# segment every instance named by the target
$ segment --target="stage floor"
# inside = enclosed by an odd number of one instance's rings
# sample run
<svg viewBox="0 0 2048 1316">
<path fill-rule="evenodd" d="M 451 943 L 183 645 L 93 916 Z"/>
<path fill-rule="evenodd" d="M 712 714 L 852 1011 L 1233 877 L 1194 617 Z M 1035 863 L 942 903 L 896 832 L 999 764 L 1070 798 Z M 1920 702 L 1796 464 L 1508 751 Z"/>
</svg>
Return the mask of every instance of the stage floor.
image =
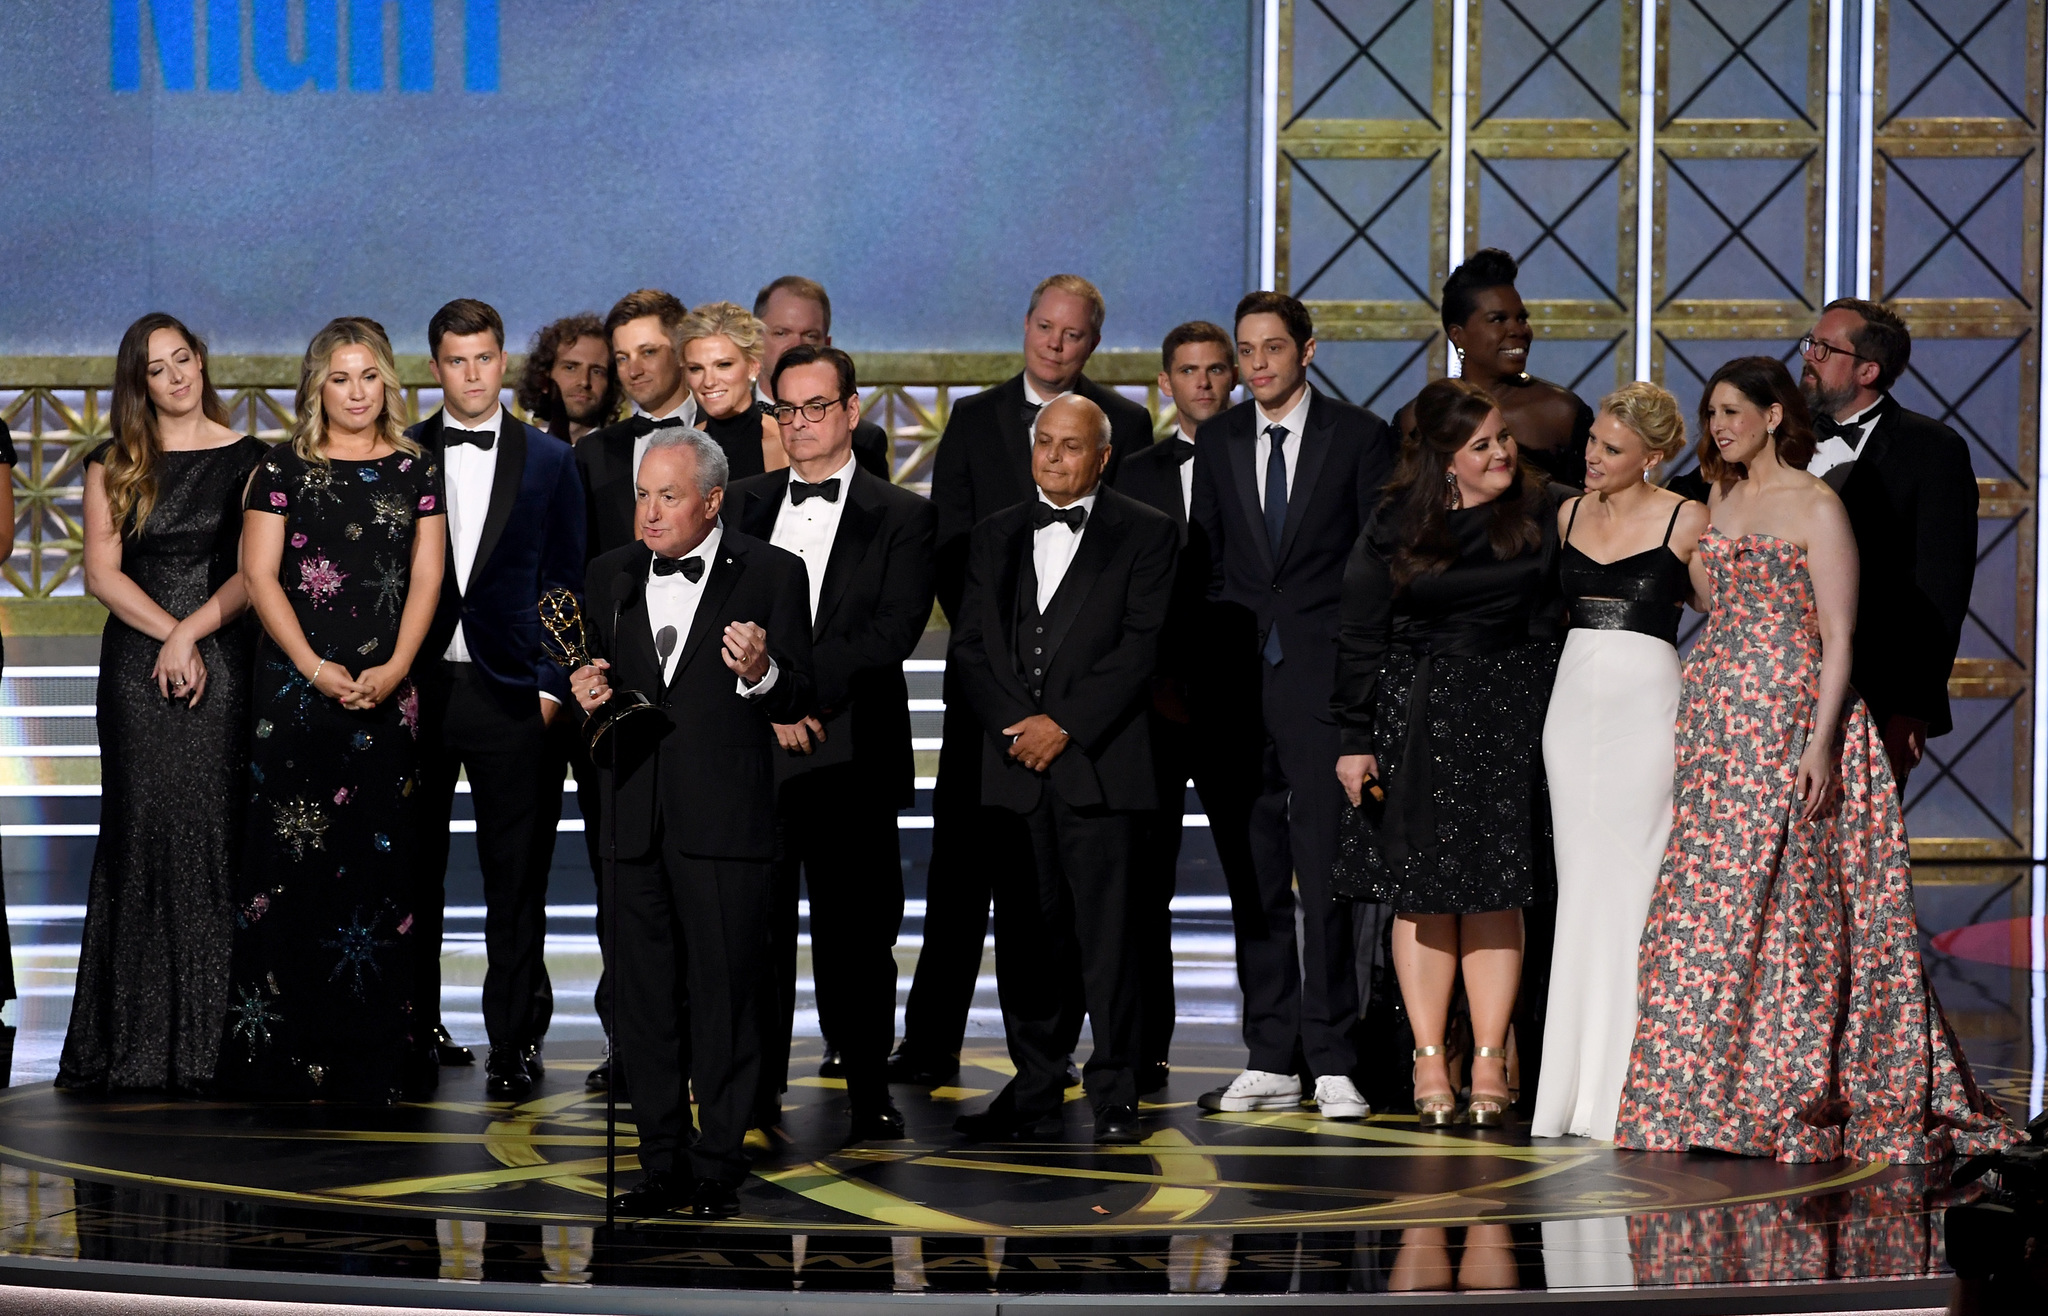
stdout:
<svg viewBox="0 0 2048 1316">
<path fill-rule="evenodd" d="M 40 1084 L 0 1093 L 0 1252 L 144 1276 L 171 1272 L 391 1283 L 469 1281 L 484 1286 L 461 1304 L 549 1309 L 559 1297 L 596 1290 L 749 1290 L 776 1294 L 1361 1295 L 1416 1288 L 1681 1297 L 1746 1285 L 1743 1311 L 1920 1306 L 1938 1302 L 1944 1284 L 1939 1211 L 1950 1200 L 1946 1169 L 1851 1163 L 1795 1167 L 1720 1156 L 1637 1154 L 1586 1141 L 1476 1132 L 1421 1133 L 1404 1114 L 1339 1124 L 1302 1112 L 1204 1116 L 1193 1098 L 1235 1071 L 1238 1054 L 1224 1029 L 1182 1044 L 1166 1099 L 1144 1108 L 1151 1136 L 1138 1148 L 1095 1148 L 1080 1090 L 1071 1092 L 1066 1140 L 1029 1146 L 968 1144 L 950 1129 L 955 1115 L 980 1106 L 1010 1071 L 999 1046 L 971 1049 L 955 1086 L 895 1089 L 912 1135 L 904 1142 L 847 1146 L 843 1085 L 815 1077 L 816 1042 L 799 1045 L 781 1136 L 760 1141 L 740 1220 L 604 1228 L 605 1102 L 581 1089 L 588 1061 L 553 1055 L 543 1088 L 521 1104 L 484 1101 L 481 1070 L 446 1070 L 437 1101 L 389 1108 L 84 1098 Z M 1980 1061 L 1985 1086 L 2024 1109 L 2028 1074 Z M 620 1110 L 619 1169 L 623 1183 L 637 1175 L 630 1108 Z M 48 1266 L 33 1266 L 17 1282 L 50 1283 Z"/>
</svg>

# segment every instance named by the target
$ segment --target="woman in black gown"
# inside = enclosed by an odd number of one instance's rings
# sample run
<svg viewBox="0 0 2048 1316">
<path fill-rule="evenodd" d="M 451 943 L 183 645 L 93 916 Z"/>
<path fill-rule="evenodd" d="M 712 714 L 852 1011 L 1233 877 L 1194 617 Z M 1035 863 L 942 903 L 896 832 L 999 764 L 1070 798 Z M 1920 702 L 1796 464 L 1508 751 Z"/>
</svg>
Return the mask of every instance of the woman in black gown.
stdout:
<svg viewBox="0 0 2048 1316">
<path fill-rule="evenodd" d="M 387 337 L 373 320 L 343 317 L 316 334 L 303 361 L 293 436 L 259 463 L 245 499 L 243 574 L 264 631 L 256 662 L 252 785 L 230 997 L 220 1070 L 224 1087 L 259 1095 L 381 1102 L 431 1089 L 437 1073 L 430 1039 L 411 1001 L 410 798 L 416 788 L 418 699 L 407 677 L 438 600 L 445 550 L 445 508 L 438 462 L 403 434 L 403 396 Z"/>
<path fill-rule="evenodd" d="M 1522 908 L 1552 898 L 1549 824 L 1540 753 L 1544 712 L 1558 657 L 1556 642 L 1532 638 L 1532 618 L 1555 603 L 1556 513 L 1541 475 L 1520 463 L 1517 447 L 1489 393 L 1467 380 L 1431 383 L 1415 400 L 1416 423 L 1382 504 L 1347 564 L 1341 607 L 1338 681 L 1332 707 L 1342 734 L 1338 776 L 1355 807 L 1367 780 L 1377 778 L 1387 794 L 1377 826 L 1350 811 L 1332 886 L 1341 893 L 1385 901 L 1394 909 L 1393 959 L 1415 1040 L 1415 1108 L 1423 1128 L 1449 1125 L 1457 1112 L 1443 1047 L 1453 991 L 1461 970 L 1475 1038 L 1468 1113 L 1475 1126 L 1502 1125 L 1509 1098 L 1505 1051 L 1523 951 Z"/>
<path fill-rule="evenodd" d="M 249 668 L 253 640 L 238 564 L 241 492 L 266 445 L 234 431 L 208 376 L 204 345 L 172 316 L 152 312 L 129 327 L 118 349 L 112 405 L 113 438 L 87 457 L 84 500 L 85 587 L 107 607 L 98 686 L 98 729 L 102 763 L 101 827 L 92 870 L 72 1012 L 56 1083 L 64 1089 L 198 1091 L 212 1080 L 227 992 L 234 882 L 244 788 Z"/>
<path fill-rule="evenodd" d="M 733 481 L 790 464 L 780 442 L 780 427 L 772 422 L 756 393 L 765 334 L 764 325 L 746 309 L 732 302 L 711 302 L 693 309 L 678 332 L 687 376 L 699 409 L 697 424 L 724 449 Z"/>
</svg>

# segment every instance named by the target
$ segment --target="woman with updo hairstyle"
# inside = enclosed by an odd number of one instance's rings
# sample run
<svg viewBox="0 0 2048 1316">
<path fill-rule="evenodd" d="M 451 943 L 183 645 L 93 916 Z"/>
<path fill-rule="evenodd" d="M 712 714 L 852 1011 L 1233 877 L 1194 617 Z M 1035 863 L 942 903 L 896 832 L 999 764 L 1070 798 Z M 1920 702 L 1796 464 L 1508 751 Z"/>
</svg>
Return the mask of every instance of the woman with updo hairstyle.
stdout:
<svg viewBox="0 0 2048 1316">
<path fill-rule="evenodd" d="M 1675 398 L 1657 385 L 1637 381 L 1603 398 L 1585 450 L 1586 492 L 1560 507 L 1559 580 L 1571 620 L 1545 720 L 1543 751 L 1551 802 L 1558 890 L 1556 924 L 1570 951 L 1552 958 L 1532 1135 L 1611 1139 L 1634 1028 L 1637 948 L 1669 832 L 1680 677 L 1676 638 L 1683 607 L 1691 597 L 1690 564 L 1708 519 L 1706 506 L 1659 487 L 1658 475 L 1685 447 L 1685 425 Z"/>
<path fill-rule="evenodd" d="M 1558 482 L 1575 486 L 1582 484 L 1584 447 L 1594 418 L 1592 410 L 1571 389 L 1531 375 L 1527 368 L 1534 335 L 1529 313 L 1516 287 L 1518 264 L 1505 250 L 1486 248 L 1474 253 L 1453 271 L 1441 290 L 1440 315 L 1450 347 L 1459 359 L 1461 377 L 1483 388 L 1500 408 L 1526 463 L 1537 466 Z M 1406 409 L 1397 418 L 1397 429 L 1406 434 L 1413 414 Z"/>
<path fill-rule="evenodd" d="M 726 454 L 733 481 L 790 464 L 780 441 L 780 427 L 769 420 L 767 406 L 758 398 L 757 385 L 766 333 L 763 323 L 742 306 L 722 300 L 693 308 L 678 331 L 679 349 L 688 381 L 699 408 L 698 426 L 717 441 Z"/>
<path fill-rule="evenodd" d="M 1474 1038 L 1468 1116 L 1477 1127 L 1500 1127 L 1510 1101 L 1505 1048 L 1523 961 L 1523 909 L 1550 895 L 1550 842 L 1539 739 L 1558 646 L 1532 637 L 1532 623 L 1554 599 L 1555 508 L 1541 473 L 1521 463 L 1517 446 L 1489 392 L 1468 380 L 1446 379 L 1428 385 L 1414 402 L 1415 424 L 1380 506 L 1352 553 L 1343 581 L 1337 685 L 1332 705 L 1342 741 L 1336 771 L 1348 799 L 1333 886 L 1341 895 L 1387 902 L 1393 909 L 1392 957 L 1415 1041 L 1414 1106 L 1423 1129 L 1453 1124 L 1458 1107 L 1444 1046 L 1454 987 L 1462 972 Z"/>
</svg>

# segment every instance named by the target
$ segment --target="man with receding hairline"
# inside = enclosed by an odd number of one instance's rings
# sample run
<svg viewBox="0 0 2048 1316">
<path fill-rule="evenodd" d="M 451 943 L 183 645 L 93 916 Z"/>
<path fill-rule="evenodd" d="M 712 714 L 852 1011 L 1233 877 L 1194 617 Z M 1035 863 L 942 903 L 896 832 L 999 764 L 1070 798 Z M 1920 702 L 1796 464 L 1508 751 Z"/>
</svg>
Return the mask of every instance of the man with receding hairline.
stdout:
<svg viewBox="0 0 2048 1316">
<path fill-rule="evenodd" d="M 765 327 L 762 358 L 756 387 L 759 400 L 771 409 L 778 404 L 769 386 L 776 364 L 785 350 L 800 344 L 818 348 L 832 347 L 830 298 L 822 284 L 800 275 L 782 275 L 759 290 L 752 311 Z M 885 429 L 864 415 L 853 429 L 852 452 L 860 467 L 884 479 L 891 479 L 891 444 Z"/>
<path fill-rule="evenodd" d="M 980 729 L 981 803 L 1022 821 L 1031 866 L 1003 869 L 996 890 L 997 973 L 1008 1046 L 1017 1074 L 984 1112 L 957 1120 L 956 1128 L 977 1140 L 1057 1138 L 1064 1101 L 1066 1054 L 1078 1034 L 1083 1002 L 1096 1044 L 1083 1072 L 1099 1144 L 1141 1142 L 1136 1072 L 1141 1042 L 1137 966 L 1128 946 L 1132 915 L 1131 867 L 1139 814 L 1158 805 L 1144 708 L 1171 590 L 1178 533 L 1169 517 L 1100 485 L 1111 455 L 1109 418 L 1088 398 L 1065 393 L 1048 401 L 1031 427 L 1034 499 L 997 513 L 975 528 L 948 665 L 965 711 Z"/>
</svg>

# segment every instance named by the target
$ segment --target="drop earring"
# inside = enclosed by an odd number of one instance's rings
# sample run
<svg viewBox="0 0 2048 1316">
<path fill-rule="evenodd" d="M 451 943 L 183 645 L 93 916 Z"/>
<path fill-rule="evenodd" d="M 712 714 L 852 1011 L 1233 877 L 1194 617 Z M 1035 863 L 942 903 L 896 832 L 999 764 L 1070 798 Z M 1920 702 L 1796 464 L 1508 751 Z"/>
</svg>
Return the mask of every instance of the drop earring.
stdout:
<svg viewBox="0 0 2048 1316">
<path fill-rule="evenodd" d="M 1454 471 L 1447 470 L 1445 476 L 1445 492 L 1446 506 L 1447 510 L 1459 510 L 1462 506 L 1462 497 Z"/>
</svg>

